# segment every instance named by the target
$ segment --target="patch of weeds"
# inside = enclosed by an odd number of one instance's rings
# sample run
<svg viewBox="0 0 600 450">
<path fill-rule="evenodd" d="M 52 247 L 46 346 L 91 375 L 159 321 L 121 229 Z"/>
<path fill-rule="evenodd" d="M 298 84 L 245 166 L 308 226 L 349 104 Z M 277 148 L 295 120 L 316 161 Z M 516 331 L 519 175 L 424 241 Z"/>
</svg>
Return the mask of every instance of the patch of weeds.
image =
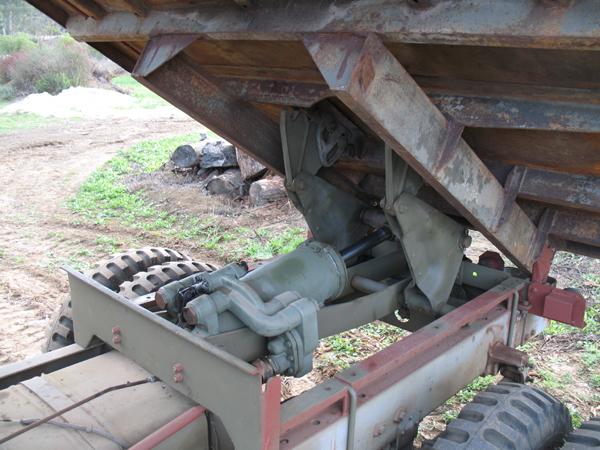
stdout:
<svg viewBox="0 0 600 450">
<path fill-rule="evenodd" d="M 568 408 L 572 418 L 572 424 L 574 428 L 579 428 L 584 420 L 585 420 L 579 412 L 572 406 L 567 404 L 567 408 Z"/>
<path fill-rule="evenodd" d="M 299 245 L 306 240 L 305 231 L 299 228 L 294 228 L 290 229 L 286 229 L 283 234 L 273 237 L 270 231 L 262 230 L 257 230 L 256 232 L 260 242 L 253 241 L 247 244 L 244 252 L 247 257 L 254 259 L 266 259 L 287 253 L 293 250 Z"/>
<path fill-rule="evenodd" d="M 49 237 L 53 237 L 61 239 L 64 239 L 66 236 L 60 233 L 61 232 L 50 231 L 46 233 Z"/>
<path fill-rule="evenodd" d="M 38 263 L 38 268 L 51 269 L 55 269 L 64 265 L 67 265 L 78 271 L 84 271 L 90 268 L 90 266 L 82 261 L 81 259 L 74 255 L 67 258 L 56 258 L 54 254 L 55 253 L 51 252 L 46 255 L 49 258 L 54 258 L 56 259 L 51 259 L 50 261 Z"/>
<path fill-rule="evenodd" d="M 103 224 L 110 219 L 120 219 L 123 225 L 135 227 L 142 227 L 147 230 L 151 230 L 170 225 L 160 220 L 155 224 L 139 220 L 146 218 L 159 215 L 158 211 L 141 197 L 142 191 L 134 193 L 122 183 L 122 175 L 131 173 L 150 172 L 157 170 L 169 157 L 171 151 L 183 143 L 198 138 L 200 134 L 188 134 L 180 137 L 162 139 L 158 141 L 147 141 L 137 144 L 126 150 L 122 150 L 102 168 L 94 172 L 74 197 L 68 200 L 67 205 L 74 211 L 81 214 L 86 221 L 95 224 Z"/>
<path fill-rule="evenodd" d="M 470 402 L 477 393 L 486 389 L 490 385 L 497 381 L 497 376 L 490 375 L 483 377 L 479 377 L 472 382 L 466 387 L 458 392 L 452 399 L 448 400 L 447 403 L 454 399 L 461 403 L 465 403 Z"/>
<path fill-rule="evenodd" d="M 0 248 L 0 258 L 6 257 L 7 253 L 6 249 Z"/>
<path fill-rule="evenodd" d="M 450 421 L 458 416 L 460 412 L 460 409 L 450 408 L 443 413 L 442 418 L 447 425 Z"/>
<path fill-rule="evenodd" d="M 109 253 L 116 253 L 117 247 L 123 244 L 113 237 L 105 236 L 99 236 L 93 240 L 93 244 L 100 245 L 101 249 Z"/>
<path fill-rule="evenodd" d="M 24 257 L 13 257 L 14 261 L 18 263 L 22 263 L 26 261 L 28 259 Z"/>
<path fill-rule="evenodd" d="M 80 249 L 75 251 L 75 254 L 81 256 L 87 256 L 92 257 L 96 255 L 91 251 L 87 249 Z"/>
<path fill-rule="evenodd" d="M 593 371 L 600 363 L 600 352 L 597 343 L 593 342 L 583 342 L 583 350 L 581 354 L 581 360 L 588 370 Z"/>
</svg>

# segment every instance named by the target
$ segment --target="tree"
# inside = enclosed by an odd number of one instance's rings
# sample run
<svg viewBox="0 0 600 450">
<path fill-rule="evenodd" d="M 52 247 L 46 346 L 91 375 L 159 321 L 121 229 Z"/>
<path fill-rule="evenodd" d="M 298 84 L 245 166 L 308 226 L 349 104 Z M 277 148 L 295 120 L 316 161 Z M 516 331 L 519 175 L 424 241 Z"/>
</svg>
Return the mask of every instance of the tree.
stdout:
<svg viewBox="0 0 600 450">
<path fill-rule="evenodd" d="M 16 33 L 25 33 L 33 35 L 48 34 L 58 34 L 51 31 L 60 31 L 54 26 L 54 22 L 36 9 L 23 0 L 0 0 L 0 30 L 2 35 L 13 35 Z"/>
</svg>

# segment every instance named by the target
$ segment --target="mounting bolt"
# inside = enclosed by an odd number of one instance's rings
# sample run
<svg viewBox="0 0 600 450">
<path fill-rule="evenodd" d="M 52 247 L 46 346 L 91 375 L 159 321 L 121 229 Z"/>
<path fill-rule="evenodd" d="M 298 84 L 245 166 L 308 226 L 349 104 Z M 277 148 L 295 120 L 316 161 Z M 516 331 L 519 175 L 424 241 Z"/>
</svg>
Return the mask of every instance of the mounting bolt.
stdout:
<svg viewBox="0 0 600 450">
<path fill-rule="evenodd" d="M 183 371 L 183 368 L 181 364 L 179 363 L 178 363 L 174 365 L 172 369 L 174 373 L 179 373 Z"/>
<path fill-rule="evenodd" d="M 121 338 L 118 334 L 117 336 L 113 337 L 113 343 L 116 344 L 120 344 L 121 342 Z"/>
<path fill-rule="evenodd" d="M 408 209 L 409 208 L 405 205 L 399 205 L 397 208 L 397 212 L 400 213 L 405 213 Z"/>
<path fill-rule="evenodd" d="M 390 205 L 388 205 L 384 208 L 388 211 L 392 211 L 392 206 Z"/>
<path fill-rule="evenodd" d="M 288 360 L 292 362 L 294 361 L 294 358 L 291 354 L 289 357 L 288 355 Z"/>
<path fill-rule="evenodd" d="M 176 373 L 173 377 L 174 382 L 177 383 L 181 383 L 183 381 L 183 377 L 182 374 L 178 373 Z"/>
<path fill-rule="evenodd" d="M 305 181 L 299 181 L 297 185 L 297 188 L 301 190 L 303 190 L 307 188 L 307 185 Z"/>
<path fill-rule="evenodd" d="M 466 234 L 461 235 L 459 239 L 459 246 L 463 249 L 469 248 L 471 246 L 472 242 L 472 237 L 465 233 Z"/>
<path fill-rule="evenodd" d="M 286 345 L 288 348 L 292 347 L 292 343 L 290 341 L 286 341 Z"/>
<path fill-rule="evenodd" d="M 119 327 L 117 326 L 116 326 L 112 328 L 112 334 L 115 335 L 120 335 L 121 332 Z"/>
<path fill-rule="evenodd" d="M 538 291 L 538 289 L 534 287 L 533 289 L 532 287 L 532 291 L 533 293 L 537 293 Z"/>
<path fill-rule="evenodd" d="M 386 425 L 385 423 L 375 424 L 373 435 L 375 437 L 382 435 L 386 430 Z"/>
</svg>

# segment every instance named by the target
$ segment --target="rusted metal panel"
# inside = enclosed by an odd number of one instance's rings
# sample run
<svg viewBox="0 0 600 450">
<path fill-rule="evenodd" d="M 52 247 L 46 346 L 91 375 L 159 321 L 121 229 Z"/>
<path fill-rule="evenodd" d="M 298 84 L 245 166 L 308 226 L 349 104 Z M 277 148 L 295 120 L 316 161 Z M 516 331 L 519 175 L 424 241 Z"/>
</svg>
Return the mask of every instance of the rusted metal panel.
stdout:
<svg viewBox="0 0 600 450">
<path fill-rule="evenodd" d="M 101 19 L 107 15 L 107 12 L 97 3 L 93 0 L 66 0 L 78 10 L 86 17 L 90 17 L 94 19 Z"/>
<path fill-rule="evenodd" d="M 435 8 L 423 10 L 413 8 L 409 2 L 397 2 L 392 6 L 383 0 L 376 1 L 364 0 L 349 2 L 325 2 L 317 0 L 307 0 L 292 3 L 275 0 L 264 0 L 250 15 L 233 2 L 215 2 L 174 9 L 153 9 L 145 20 L 139 21 L 135 15 L 123 13 L 112 14 L 102 21 L 85 21 L 81 16 L 69 19 L 68 28 L 70 33 L 84 40 L 93 41 L 123 40 L 133 36 L 148 38 L 153 35 L 176 32 L 187 33 L 202 33 L 211 39 L 271 39 L 275 40 L 296 39 L 299 33 L 342 33 L 347 32 L 359 34 L 377 33 L 387 42 L 434 43 L 438 44 L 522 47 L 554 49 L 558 48 L 592 50 L 600 48 L 600 31 L 595 20 L 600 14 L 600 4 L 594 0 L 581 0 L 567 8 L 547 8 L 538 2 L 530 1 L 523 2 L 504 0 L 500 1 L 476 0 L 468 2 L 455 0 L 435 1 Z M 153 2 L 153 6 L 169 6 L 170 1 Z"/>
<path fill-rule="evenodd" d="M 500 214 L 507 200 L 504 189 L 487 168 L 455 130 L 461 130 L 447 121 L 413 80 L 375 35 L 370 35 L 362 45 L 356 38 L 349 39 L 346 46 L 340 45 L 340 37 L 318 36 L 305 36 L 304 41 L 319 67 L 323 67 L 323 74 L 331 89 L 340 99 L 438 191 L 466 218 L 508 256 L 518 266 L 529 272 L 542 247 L 536 228 L 518 206 L 513 207 L 504 224 L 499 223 Z M 513 236 L 521 236 L 518 241 Z"/>
<path fill-rule="evenodd" d="M 511 97 L 507 95 L 497 95 L 492 92 L 480 95 L 458 92 L 441 92 L 424 88 L 425 92 L 438 109 L 453 121 L 468 127 L 531 130 L 549 130 L 554 131 L 596 133 L 600 132 L 600 105 L 592 102 L 588 104 L 559 101 L 543 100 L 536 98 Z M 222 67 L 211 66 L 208 69 L 215 74 L 231 89 L 249 101 L 304 107 L 308 107 L 323 99 L 334 95 L 325 83 L 269 78 L 283 73 L 268 74 L 264 69 L 260 79 L 223 75 L 224 71 L 229 70 L 228 66 Z"/>
<path fill-rule="evenodd" d="M 587 211 L 600 214 L 600 178 L 594 176 L 575 174 L 529 167 L 489 162 L 485 162 L 487 166 L 497 179 L 508 189 L 510 184 L 516 181 L 514 175 L 519 174 L 519 179 L 516 186 L 515 194 L 519 200 L 533 201 L 574 211 Z"/>
<path fill-rule="evenodd" d="M 283 161 L 279 128 L 277 124 L 267 117 L 254 106 L 233 93 L 208 72 L 185 55 L 179 54 L 146 77 L 135 77 L 142 83 L 194 118 L 256 159 L 277 173 L 283 174 Z"/>
<path fill-rule="evenodd" d="M 567 132 L 543 130 L 500 129 L 492 128 L 466 128 L 462 136 L 482 160 L 534 167 L 563 172 L 576 173 L 600 177 L 600 133 Z"/>
<path fill-rule="evenodd" d="M 325 84 L 288 81 L 251 79 L 244 79 L 236 77 L 221 77 L 220 80 L 222 82 L 233 91 L 248 101 L 283 105 L 299 107 L 310 107 L 320 100 L 333 95 Z"/>
<path fill-rule="evenodd" d="M 600 132 L 600 105 L 546 101 L 530 98 L 513 98 L 505 96 L 468 95 L 457 93 L 440 93 L 432 91 L 426 91 L 433 103 L 444 113 L 451 117 L 455 121 L 468 127 L 487 128 L 512 128 L 536 130 L 550 130 L 576 132 Z"/>
</svg>

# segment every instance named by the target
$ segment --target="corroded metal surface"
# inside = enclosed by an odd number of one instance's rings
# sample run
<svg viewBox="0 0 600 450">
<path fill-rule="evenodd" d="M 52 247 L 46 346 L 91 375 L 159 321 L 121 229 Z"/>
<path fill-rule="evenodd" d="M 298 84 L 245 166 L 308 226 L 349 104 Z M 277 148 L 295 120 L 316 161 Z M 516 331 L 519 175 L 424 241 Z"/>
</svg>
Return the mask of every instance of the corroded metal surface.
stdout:
<svg viewBox="0 0 600 450">
<path fill-rule="evenodd" d="M 453 126 L 433 105 L 425 94 L 375 35 L 370 35 L 363 44 L 359 39 L 349 38 L 345 47 L 338 36 L 305 37 L 305 44 L 322 71 L 324 77 L 337 96 L 428 182 L 438 190 L 453 206 L 521 268 L 530 270 L 544 243 L 538 236 L 538 231 L 521 209 L 505 193 L 504 189 L 464 140 L 459 138 L 461 128 Z M 500 223 L 499 217 L 506 202 L 513 205 L 506 219 Z M 520 235 L 519 241 L 513 238 Z"/>
</svg>

